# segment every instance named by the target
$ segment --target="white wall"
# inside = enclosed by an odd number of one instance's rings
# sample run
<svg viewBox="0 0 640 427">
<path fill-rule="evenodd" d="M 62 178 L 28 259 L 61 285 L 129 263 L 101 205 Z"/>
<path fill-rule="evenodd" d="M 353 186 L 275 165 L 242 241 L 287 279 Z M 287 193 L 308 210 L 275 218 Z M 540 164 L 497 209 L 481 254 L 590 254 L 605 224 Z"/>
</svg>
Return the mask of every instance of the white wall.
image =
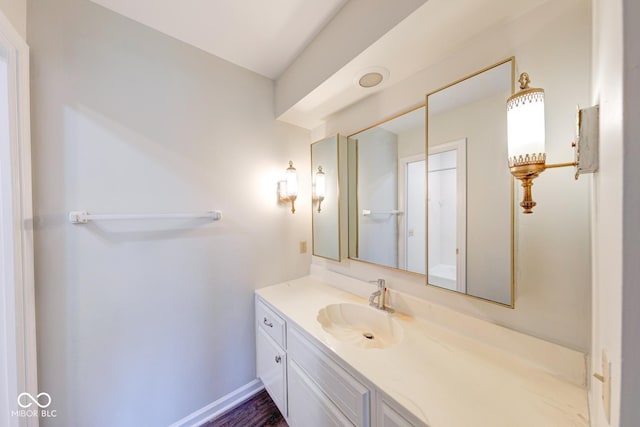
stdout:
<svg viewBox="0 0 640 427">
<path fill-rule="evenodd" d="M 0 10 L 9 20 L 19 34 L 24 38 L 26 38 L 27 14 L 27 0 L 0 0 Z"/>
<path fill-rule="evenodd" d="M 422 126 L 402 132 L 398 134 L 398 158 L 408 157 L 421 154 L 424 155 L 425 151 L 425 133 L 424 122 Z M 424 116 L 424 109 L 422 109 L 422 113 Z"/>
<path fill-rule="evenodd" d="M 622 43 L 622 1 L 595 1 L 594 2 L 594 24 L 593 101 L 600 104 L 601 134 L 599 169 L 594 177 L 593 239 L 594 276 L 593 281 L 593 317 L 591 357 L 591 372 L 601 372 L 601 356 L 604 349 L 612 363 L 612 409 L 611 425 L 619 426 L 620 390 L 622 279 L 622 221 L 623 169 L 622 62 L 623 58 Z M 591 398 L 592 426 L 608 426 L 601 399 L 601 385 L 591 378 Z"/>
<path fill-rule="evenodd" d="M 50 392 L 57 419 L 43 419 L 42 426 L 115 426 L 168 425 L 255 379 L 253 291 L 257 288 L 308 273 L 310 254 L 298 254 L 298 241 L 311 239 L 309 177 L 308 131 L 275 122 L 273 82 L 128 20 L 86 0 L 34 1 L 28 2 L 28 41 L 32 49 L 32 108 L 39 378 L 40 391 Z M 224 217 L 220 223 L 95 223 L 80 226 L 67 223 L 67 211 L 79 209 L 100 213 L 168 212 L 222 210 Z M 297 166 L 301 191 L 295 216 L 276 202 L 276 184 L 291 158 Z"/>
<path fill-rule="evenodd" d="M 640 231 L 636 223 L 640 215 L 640 201 L 636 183 L 640 181 L 637 165 L 640 155 L 637 138 L 640 127 L 638 120 L 640 113 L 640 49 L 638 45 L 640 12 L 637 1 L 633 0 L 608 1 L 594 0 L 594 28 L 593 93 L 594 103 L 600 103 L 600 166 L 594 180 L 594 213 L 592 221 L 594 236 L 593 314 L 591 371 L 601 372 L 601 355 L 605 350 L 611 363 L 611 421 L 607 421 L 601 401 L 601 383 L 592 379 L 590 393 L 593 426 L 636 426 L 640 417 L 637 398 L 640 393 L 640 341 L 638 335 L 640 292 L 638 288 L 640 243 Z"/>
<path fill-rule="evenodd" d="M 589 185 L 591 179 L 588 175 L 575 183 L 572 168 L 549 170 L 535 182 L 534 192 L 538 205 L 534 214 L 526 217 L 519 215 L 516 308 L 511 310 L 422 285 L 423 279 L 350 261 L 341 264 L 326 262 L 314 258 L 313 262 L 352 276 L 369 279 L 379 276 L 387 278 L 391 289 L 398 289 L 499 324 L 586 352 L 590 347 L 590 284 Z M 590 105 L 590 48 L 591 26 L 590 2 L 578 0 L 568 7 L 549 2 L 516 20 L 498 28 L 486 30 L 435 65 L 384 91 L 378 93 L 330 117 L 320 132 L 329 134 L 338 131 L 348 134 L 425 101 L 424 94 L 515 54 L 517 70 L 530 72 L 534 86 L 544 87 L 547 95 L 547 134 L 549 163 L 572 161 L 574 155 L 570 145 L 575 129 L 575 104 Z"/>
</svg>

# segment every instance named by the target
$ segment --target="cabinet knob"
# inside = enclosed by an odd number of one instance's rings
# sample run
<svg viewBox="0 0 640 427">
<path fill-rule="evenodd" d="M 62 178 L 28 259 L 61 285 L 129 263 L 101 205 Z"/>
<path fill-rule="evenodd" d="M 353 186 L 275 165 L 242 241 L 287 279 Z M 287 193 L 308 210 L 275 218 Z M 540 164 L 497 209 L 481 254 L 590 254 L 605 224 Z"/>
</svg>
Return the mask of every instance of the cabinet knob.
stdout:
<svg viewBox="0 0 640 427">
<path fill-rule="evenodd" d="M 264 317 L 263 322 L 265 325 L 271 328 L 273 327 L 273 323 L 271 322 L 269 323 L 266 317 Z"/>
<path fill-rule="evenodd" d="M 275 357 L 275 361 L 276 363 L 280 363 L 281 361 L 281 357 L 280 355 L 276 355 Z"/>
</svg>

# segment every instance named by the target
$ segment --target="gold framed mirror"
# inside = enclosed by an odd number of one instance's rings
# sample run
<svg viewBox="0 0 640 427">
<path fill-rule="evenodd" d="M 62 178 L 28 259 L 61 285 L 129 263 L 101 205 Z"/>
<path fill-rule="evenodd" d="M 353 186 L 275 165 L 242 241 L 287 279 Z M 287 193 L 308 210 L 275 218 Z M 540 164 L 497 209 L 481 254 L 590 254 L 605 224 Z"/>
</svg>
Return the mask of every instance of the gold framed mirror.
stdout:
<svg viewBox="0 0 640 427">
<path fill-rule="evenodd" d="M 427 182 L 427 228 L 428 232 L 427 259 L 428 271 L 426 284 L 514 308 L 515 298 L 515 204 L 513 178 L 504 164 L 507 148 L 505 100 L 513 93 L 515 84 L 515 58 L 511 57 L 483 69 L 426 95 L 427 120 L 426 129 L 428 159 Z"/>
<path fill-rule="evenodd" d="M 515 62 L 513 56 L 427 94 L 426 102 L 348 136 L 347 140 L 348 188 L 348 259 L 424 276 L 425 284 L 513 308 L 515 297 L 515 219 L 513 179 L 504 163 L 507 148 L 505 100 L 514 92 Z"/>
<path fill-rule="evenodd" d="M 345 201 L 341 201 L 340 182 L 341 148 L 345 144 L 343 136 L 335 135 L 313 143 L 310 148 L 311 158 L 312 208 L 312 255 L 336 261 L 340 261 L 342 257 L 341 238 L 341 205 Z"/>
<path fill-rule="evenodd" d="M 426 238 L 424 200 L 426 196 L 425 189 L 425 175 L 408 168 L 425 157 L 425 105 L 419 105 L 397 115 L 355 133 L 347 137 L 348 156 L 349 216 L 348 222 L 349 236 L 349 258 L 355 260 L 420 275 L 425 275 Z"/>
</svg>

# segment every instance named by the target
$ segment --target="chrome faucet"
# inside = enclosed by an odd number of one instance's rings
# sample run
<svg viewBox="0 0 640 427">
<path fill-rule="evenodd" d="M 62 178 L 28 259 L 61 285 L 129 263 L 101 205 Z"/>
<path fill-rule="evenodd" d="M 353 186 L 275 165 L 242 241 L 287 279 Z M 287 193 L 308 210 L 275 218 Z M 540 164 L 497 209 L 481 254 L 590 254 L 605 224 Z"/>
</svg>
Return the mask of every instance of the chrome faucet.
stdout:
<svg viewBox="0 0 640 427">
<path fill-rule="evenodd" d="M 394 310 L 386 305 L 386 296 L 387 290 L 384 279 L 378 279 L 375 281 L 369 281 L 372 283 L 377 283 L 377 290 L 370 295 L 369 300 L 369 305 L 378 309 L 383 310 L 390 312 L 393 312 Z M 375 301 L 377 297 L 377 302 Z"/>
</svg>

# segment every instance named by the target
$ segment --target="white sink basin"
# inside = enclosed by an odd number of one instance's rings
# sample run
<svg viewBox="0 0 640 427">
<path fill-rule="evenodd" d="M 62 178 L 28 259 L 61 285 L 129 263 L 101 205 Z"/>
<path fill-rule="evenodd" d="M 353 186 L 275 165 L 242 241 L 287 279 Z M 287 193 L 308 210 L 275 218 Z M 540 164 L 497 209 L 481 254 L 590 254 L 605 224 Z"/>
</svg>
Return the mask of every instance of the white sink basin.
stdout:
<svg viewBox="0 0 640 427">
<path fill-rule="evenodd" d="M 340 341 L 349 343 L 357 347 L 369 349 L 375 348 L 382 349 L 390 347 L 400 342 L 403 336 L 403 329 L 393 314 L 364 305 L 342 303 L 329 305 L 318 311 L 317 320 L 322 326 L 324 330 Z"/>
</svg>

